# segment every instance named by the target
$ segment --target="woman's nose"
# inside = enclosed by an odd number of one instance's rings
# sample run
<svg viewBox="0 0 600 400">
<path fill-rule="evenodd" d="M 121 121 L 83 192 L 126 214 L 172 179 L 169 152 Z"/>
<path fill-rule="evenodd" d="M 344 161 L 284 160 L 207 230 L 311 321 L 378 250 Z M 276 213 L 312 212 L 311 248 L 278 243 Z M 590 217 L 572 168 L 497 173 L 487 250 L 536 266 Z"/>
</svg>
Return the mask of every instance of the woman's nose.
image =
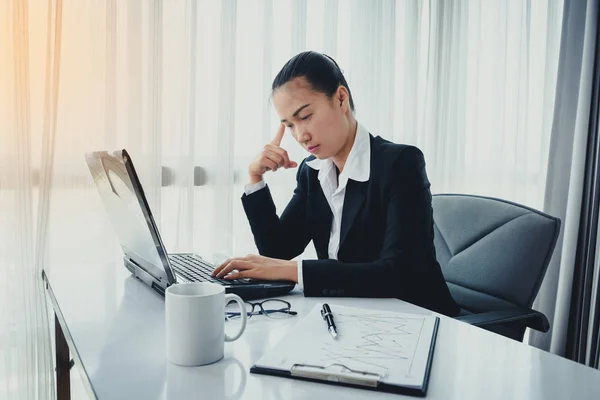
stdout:
<svg viewBox="0 0 600 400">
<path fill-rule="evenodd" d="M 298 140 L 300 143 L 304 143 L 308 142 L 311 138 L 310 134 L 309 133 L 306 129 L 302 128 L 299 128 L 298 139 Z"/>
</svg>

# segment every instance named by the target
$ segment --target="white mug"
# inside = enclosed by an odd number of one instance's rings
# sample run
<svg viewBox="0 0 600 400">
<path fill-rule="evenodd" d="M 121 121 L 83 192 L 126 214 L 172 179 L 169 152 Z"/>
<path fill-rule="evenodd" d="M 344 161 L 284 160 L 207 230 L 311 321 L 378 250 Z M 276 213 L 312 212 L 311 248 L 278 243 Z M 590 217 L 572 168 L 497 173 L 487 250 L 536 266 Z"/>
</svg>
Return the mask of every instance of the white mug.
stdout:
<svg viewBox="0 0 600 400">
<path fill-rule="evenodd" d="M 194 283 L 183 283 L 169 286 L 166 290 L 165 296 L 166 340 L 166 349 L 167 359 L 174 364 L 185 366 L 198 366 L 213 363 L 224 357 L 224 342 L 237 340 L 245 330 L 247 317 L 244 304 L 241 298 L 234 294 L 225 294 L 224 286 L 206 282 L 196 282 Z M 225 304 L 234 301 L 240 306 L 241 324 L 239 332 L 235 335 L 230 337 L 224 333 L 225 315 Z"/>
</svg>

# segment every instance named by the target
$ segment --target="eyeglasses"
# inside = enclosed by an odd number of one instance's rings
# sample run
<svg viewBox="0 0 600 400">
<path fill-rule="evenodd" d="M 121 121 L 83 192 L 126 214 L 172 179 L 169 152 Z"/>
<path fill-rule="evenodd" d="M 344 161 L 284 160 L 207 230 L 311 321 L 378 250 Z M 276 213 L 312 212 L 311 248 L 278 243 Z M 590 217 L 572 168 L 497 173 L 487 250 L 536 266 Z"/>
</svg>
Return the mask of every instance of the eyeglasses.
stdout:
<svg viewBox="0 0 600 400">
<path fill-rule="evenodd" d="M 269 299 L 257 303 L 245 302 L 247 318 L 250 318 L 254 315 L 263 315 L 275 319 L 283 319 L 297 315 L 297 312 L 291 310 L 291 304 L 287 301 L 276 299 Z M 226 318 L 230 320 L 240 318 L 240 312 L 239 307 L 236 302 L 231 302 L 226 305 L 225 310 Z M 255 311 L 256 307 L 259 310 Z"/>
</svg>

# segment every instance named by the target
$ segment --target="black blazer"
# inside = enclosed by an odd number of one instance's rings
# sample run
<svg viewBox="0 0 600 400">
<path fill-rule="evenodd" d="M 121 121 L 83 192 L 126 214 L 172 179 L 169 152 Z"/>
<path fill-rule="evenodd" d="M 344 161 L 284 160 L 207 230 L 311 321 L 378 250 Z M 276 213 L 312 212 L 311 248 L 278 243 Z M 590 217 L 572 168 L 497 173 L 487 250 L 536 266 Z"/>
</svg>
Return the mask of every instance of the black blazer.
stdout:
<svg viewBox="0 0 600 400">
<path fill-rule="evenodd" d="M 315 156 L 306 158 L 297 169 L 297 185 L 292 198 L 279 218 L 268 187 L 241 198 L 259 253 L 264 256 L 289 260 L 301 254 L 312 239 L 319 259 L 303 261 L 303 282 L 305 296 L 395 297 L 450 316 L 456 316 L 460 309 L 451 296 L 436 258 L 433 241 L 434 237 L 430 185 L 426 174 L 424 157 L 421 151 L 413 146 L 396 144 L 370 134 L 371 154 L 369 181 L 363 182 L 348 180 L 343 207 L 338 260 L 328 259 L 328 246 L 333 215 L 318 180 L 318 172 L 305 164 Z"/>
</svg>

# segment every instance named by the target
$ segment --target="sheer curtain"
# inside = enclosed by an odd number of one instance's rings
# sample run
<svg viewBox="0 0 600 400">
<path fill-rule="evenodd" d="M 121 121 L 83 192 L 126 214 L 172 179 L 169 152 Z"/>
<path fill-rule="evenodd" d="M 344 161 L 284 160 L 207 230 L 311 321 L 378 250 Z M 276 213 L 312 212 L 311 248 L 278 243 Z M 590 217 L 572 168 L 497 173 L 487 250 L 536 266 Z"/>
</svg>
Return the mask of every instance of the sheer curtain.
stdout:
<svg viewBox="0 0 600 400">
<path fill-rule="evenodd" d="M 194 251 L 213 261 L 256 251 L 239 198 L 245 185 L 247 165 L 276 131 L 277 118 L 270 101 L 270 84 L 275 74 L 292 55 L 306 49 L 325 52 L 336 59 L 346 75 L 356 103 L 356 116 L 372 133 L 397 142 L 415 144 L 424 151 L 433 192 L 464 192 L 501 197 L 542 209 L 551 128 L 562 11 L 562 0 L 534 1 L 343 1 L 331 0 L 197 1 L 87 0 L 30 5 L 24 0 L 13 0 L 0 6 L 0 35 L 1 41 L 0 84 L 15 89 L 2 91 L 0 205 L 2 263 L 0 285 L 8 286 L 7 299 L 23 287 L 31 300 L 4 302 L 0 307 L 20 328 L 30 331 L 36 323 L 18 320 L 18 315 L 32 315 L 33 299 L 42 299 L 38 270 L 72 263 L 75 250 L 84 276 L 87 263 L 117 262 L 120 252 L 82 156 L 88 150 L 126 148 L 132 155 L 168 251 Z M 4 326 L 1 332 L 5 364 L 0 388 L 25 387 L 37 371 L 31 369 L 35 346 L 45 346 L 46 336 L 29 336 L 29 346 L 17 342 L 18 332 Z M 287 204 L 295 184 L 295 170 L 266 176 L 279 211 Z M 296 162 L 307 156 L 288 134 L 281 144 Z M 20 107 L 29 110 L 28 125 L 22 123 Z M 315 256 L 311 244 L 304 257 Z M 28 16 L 15 18 L 16 8 Z M 29 71 L 29 86 L 21 72 Z M 113 307 L 114 299 L 107 299 L 106 306 Z"/>
<path fill-rule="evenodd" d="M 46 399 L 54 397 L 54 386 L 48 312 L 41 276 L 45 239 L 46 199 L 39 184 L 48 176 L 41 169 L 42 160 L 49 161 L 48 146 L 50 142 L 53 115 L 52 94 L 53 61 L 56 48 L 51 39 L 60 39 L 56 34 L 57 13 L 55 3 L 41 4 L 31 8 L 27 1 L 9 0 L 0 4 L 0 399 Z"/>
</svg>

